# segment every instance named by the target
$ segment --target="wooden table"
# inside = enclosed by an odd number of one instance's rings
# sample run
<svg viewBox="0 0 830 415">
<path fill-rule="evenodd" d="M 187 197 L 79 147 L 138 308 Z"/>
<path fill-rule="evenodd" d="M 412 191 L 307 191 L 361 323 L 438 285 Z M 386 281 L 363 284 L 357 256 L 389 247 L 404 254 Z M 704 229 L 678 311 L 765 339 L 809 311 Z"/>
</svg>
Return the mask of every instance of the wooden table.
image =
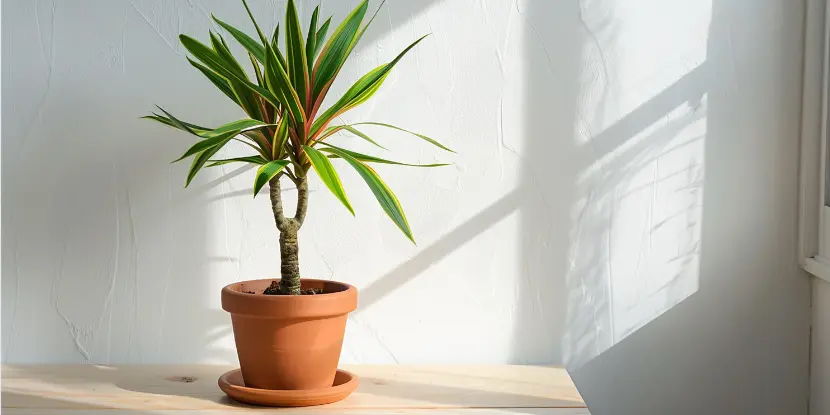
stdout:
<svg viewBox="0 0 830 415">
<path fill-rule="evenodd" d="M 230 400 L 217 387 L 217 378 L 232 367 L 224 366 L 102 366 L 98 365 L 46 366 L 2 366 L 2 415 L 77 415 L 84 414 L 107 415 L 232 415 L 278 413 L 379 415 L 384 414 L 437 414 L 482 415 L 511 414 L 560 415 L 583 415 L 590 414 L 566 371 L 560 368 L 532 366 L 383 366 L 359 365 L 342 367 L 360 376 L 360 388 L 344 401 L 324 406 L 293 409 L 278 409 L 249 406 Z"/>
</svg>

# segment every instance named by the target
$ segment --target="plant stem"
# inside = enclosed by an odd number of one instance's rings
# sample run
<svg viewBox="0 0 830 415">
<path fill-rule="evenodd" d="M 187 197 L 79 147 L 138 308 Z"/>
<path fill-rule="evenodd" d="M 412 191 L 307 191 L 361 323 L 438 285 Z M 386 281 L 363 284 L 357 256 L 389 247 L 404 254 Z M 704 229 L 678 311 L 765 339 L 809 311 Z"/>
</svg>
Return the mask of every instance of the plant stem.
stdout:
<svg viewBox="0 0 830 415">
<path fill-rule="evenodd" d="M 280 235 L 281 278 L 279 286 L 279 294 L 297 295 L 301 293 L 301 286 L 298 254 L 299 250 L 298 239 L 298 232 L 305 218 L 308 202 L 308 187 L 307 180 L 304 176 L 291 180 L 297 185 L 298 200 L 294 217 L 289 219 L 284 216 L 279 177 L 275 177 L 269 182 L 270 188 L 270 197 L 276 225 Z"/>
</svg>

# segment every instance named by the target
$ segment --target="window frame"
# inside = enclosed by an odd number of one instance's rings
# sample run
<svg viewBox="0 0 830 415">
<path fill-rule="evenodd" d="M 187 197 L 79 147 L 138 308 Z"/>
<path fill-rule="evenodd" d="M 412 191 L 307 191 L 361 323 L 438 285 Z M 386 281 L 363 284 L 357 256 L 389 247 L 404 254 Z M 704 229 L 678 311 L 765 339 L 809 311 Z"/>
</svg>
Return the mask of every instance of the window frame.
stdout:
<svg viewBox="0 0 830 415">
<path fill-rule="evenodd" d="M 808 0 L 805 21 L 803 82 L 802 89 L 801 152 L 799 186 L 799 235 L 798 256 L 801 267 L 817 277 L 830 282 L 830 207 L 825 205 L 827 179 L 828 151 L 828 97 L 830 58 L 830 16 L 830 8 L 826 8 L 826 0 Z"/>
</svg>

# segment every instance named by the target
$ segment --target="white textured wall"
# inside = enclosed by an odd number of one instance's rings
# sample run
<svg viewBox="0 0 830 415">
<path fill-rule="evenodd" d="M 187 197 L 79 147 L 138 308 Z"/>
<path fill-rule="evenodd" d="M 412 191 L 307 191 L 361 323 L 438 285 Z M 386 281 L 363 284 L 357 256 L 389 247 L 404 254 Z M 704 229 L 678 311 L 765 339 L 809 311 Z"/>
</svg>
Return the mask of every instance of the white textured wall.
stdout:
<svg viewBox="0 0 830 415">
<path fill-rule="evenodd" d="M 430 134 L 459 151 L 452 158 L 398 134 L 375 133 L 399 158 L 423 162 L 452 159 L 456 166 L 435 170 L 378 168 L 407 210 L 419 246 L 411 246 L 389 222 L 355 174 L 342 175 L 358 215 L 353 219 L 315 180 L 307 224 L 300 233 L 304 275 L 348 281 L 361 289 L 361 308 L 351 317 L 343 357 L 346 362 L 567 363 L 595 413 L 692 413 L 693 403 L 723 403 L 739 413 L 782 413 L 775 408 L 806 409 L 808 287 L 795 262 L 798 115 L 803 2 L 797 1 L 707 1 L 389 0 L 344 72 L 336 92 L 425 32 L 434 33 L 401 63 L 374 100 L 344 119 L 387 121 Z M 241 115 L 187 64 L 175 36 L 182 31 L 204 39 L 211 12 L 248 28 L 242 8 L 229 1 L 15 1 L 3 3 L 3 165 L 2 358 L 8 362 L 224 362 L 236 360 L 227 315 L 219 308 L 219 288 L 232 281 L 273 276 L 278 268 L 276 237 L 266 201 L 249 197 L 252 171 L 233 167 L 203 173 L 189 189 L 182 189 L 186 165 L 167 164 L 191 142 L 178 132 L 136 119 L 157 104 L 188 120 L 212 126 Z M 253 0 L 256 12 L 269 27 L 281 13 L 282 4 Z M 345 15 L 355 1 L 325 1 L 324 14 Z M 683 400 L 693 389 L 696 401 Z"/>
<path fill-rule="evenodd" d="M 219 288 L 233 281 L 274 276 L 279 268 L 277 237 L 267 200 L 249 196 L 254 172 L 233 166 L 205 171 L 189 189 L 182 189 L 187 164 L 168 164 L 192 142 L 188 136 L 137 118 L 159 104 L 183 119 L 214 126 L 242 115 L 188 64 L 176 38 L 181 31 L 205 39 L 211 13 L 250 29 L 241 3 L 226 1 L 133 1 L 121 2 L 14 1 L 4 5 L 4 146 L 3 319 L 3 360 L 13 362 L 192 362 L 236 360 L 227 314 L 219 308 Z M 336 86 L 334 94 L 426 32 L 435 33 L 405 59 L 370 103 L 343 118 L 389 122 L 427 133 L 456 149 L 460 155 L 441 154 L 416 139 L 382 130 L 371 131 L 401 159 L 422 162 L 449 160 L 456 166 L 435 170 L 378 167 L 405 207 L 419 246 L 411 245 L 385 216 L 359 177 L 344 170 L 343 177 L 358 216 L 353 219 L 317 180 L 312 183 L 311 207 L 301 235 L 301 260 L 305 276 L 344 280 L 361 288 L 361 309 L 351 318 L 343 359 L 352 362 L 561 362 L 559 342 L 565 315 L 564 254 L 567 241 L 567 198 L 556 199 L 557 188 L 570 184 L 563 178 L 552 187 L 539 181 L 558 170 L 554 165 L 522 168 L 530 131 L 525 130 L 525 66 L 551 69 L 537 55 L 526 60 L 523 39 L 531 33 L 527 19 L 515 5 L 497 0 L 478 4 L 465 1 L 388 2 Z M 271 28 L 285 3 L 252 0 L 263 24 Z M 549 136 L 569 146 L 572 141 L 572 112 L 564 112 Z M 356 2 L 325 2 L 324 12 L 342 18 Z M 558 107 L 573 109 L 575 96 L 559 94 Z M 577 60 L 580 43 L 574 42 L 567 50 Z M 360 141 L 337 138 L 360 149 Z M 458 26 L 459 14 L 470 21 Z"/>
</svg>

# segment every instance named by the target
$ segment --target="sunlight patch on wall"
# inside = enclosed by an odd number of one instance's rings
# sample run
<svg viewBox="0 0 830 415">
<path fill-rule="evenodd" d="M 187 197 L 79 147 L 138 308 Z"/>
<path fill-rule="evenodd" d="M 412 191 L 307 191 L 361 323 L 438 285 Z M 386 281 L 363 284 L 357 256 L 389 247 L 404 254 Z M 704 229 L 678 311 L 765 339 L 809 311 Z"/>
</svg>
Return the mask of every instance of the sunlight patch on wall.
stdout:
<svg viewBox="0 0 830 415">
<path fill-rule="evenodd" d="M 567 276 L 568 308 L 563 346 L 564 362 L 571 368 L 580 366 L 610 348 L 698 291 L 701 216 L 703 202 L 704 146 L 706 135 L 706 48 L 711 3 L 703 2 L 681 5 L 652 1 L 650 5 L 592 1 L 581 5 L 580 15 L 591 40 L 585 50 L 577 126 L 583 166 L 577 185 L 572 210 L 571 249 Z"/>
</svg>

